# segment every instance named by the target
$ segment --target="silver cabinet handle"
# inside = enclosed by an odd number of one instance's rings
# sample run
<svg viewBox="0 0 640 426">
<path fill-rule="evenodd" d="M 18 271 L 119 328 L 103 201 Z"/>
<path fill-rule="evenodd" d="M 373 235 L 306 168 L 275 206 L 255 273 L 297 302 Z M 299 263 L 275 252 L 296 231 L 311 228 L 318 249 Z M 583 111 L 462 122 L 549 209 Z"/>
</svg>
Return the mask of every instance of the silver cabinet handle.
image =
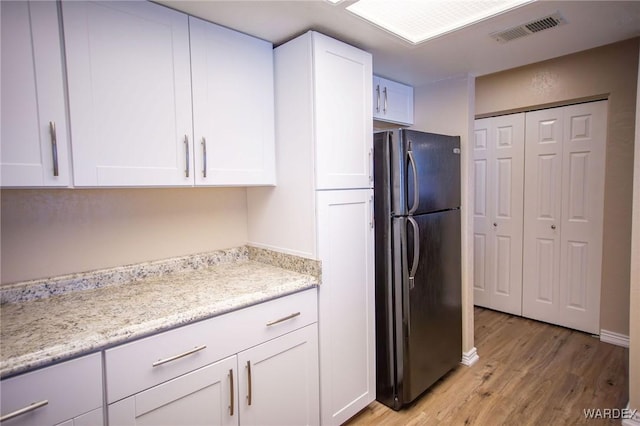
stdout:
<svg viewBox="0 0 640 426">
<path fill-rule="evenodd" d="M 246 365 L 248 376 L 248 382 L 247 401 L 249 406 L 251 406 L 252 402 L 252 383 L 251 370 L 251 366 L 250 361 L 247 361 Z"/>
<path fill-rule="evenodd" d="M 201 144 L 203 148 L 203 177 L 206 178 L 207 176 L 207 153 L 206 140 L 203 136 Z"/>
<path fill-rule="evenodd" d="M 58 156 L 57 139 L 57 135 L 55 122 L 51 121 L 49 123 L 49 128 L 52 148 L 53 166 L 53 176 L 58 178 L 59 174 Z"/>
<path fill-rule="evenodd" d="M 287 321 L 301 315 L 300 311 L 295 313 L 293 313 L 285 317 L 276 320 L 268 321 L 266 325 L 267 327 L 275 325 L 282 322 Z"/>
<path fill-rule="evenodd" d="M 498 225 L 495 221 L 493 224 L 494 227 L 497 227 Z"/>
<path fill-rule="evenodd" d="M 376 108 L 376 112 L 380 113 L 380 87 L 379 83 L 376 87 Z"/>
<path fill-rule="evenodd" d="M 185 162 L 185 177 L 189 177 L 190 172 L 189 159 L 189 144 L 188 137 L 186 134 L 184 138 L 185 150 L 186 153 L 185 157 L 186 161 Z"/>
<path fill-rule="evenodd" d="M 374 180 L 374 171 L 373 152 L 373 148 L 370 148 L 369 153 L 369 180 L 372 184 Z"/>
<path fill-rule="evenodd" d="M 552 224 L 551 227 L 552 230 L 555 230 L 556 229 L 556 225 L 554 224 Z"/>
<path fill-rule="evenodd" d="M 207 345 L 201 345 L 183 353 L 170 357 L 156 361 L 156 362 L 152 363 L 152 367 L 156 367 L 173 361 L 193 354 L 202 350 L 206 349 Z"/>
<path fill-rule="evenodd" d="M 229 369 L 230 387 L 230 404 L 229 408 L 230 416 L 234 416 L 234 408 L 235 404 L 234 397 L 234 386 L 233 369 Z"/>
<path fill-rule="evenodd" d="M 409 281 L 410 289 L 413 289 L 415 286 L 415 275 L 417 271 L 420 256 L 419 227 L 417 223 L 413 217 L 408 216 L 407 218 L 409 222 L 412 225 L 414 233 L 414 239 L 413 243 L 414 247 L 413 259 L 411 269 L 409 273 Z"/>
<path fill-rule="evenodd" d="M 374 229 L 375 223 L 374 204 L 374 198 L 372 195 L 370 198 L 370 216 L 371 220 L 370 221 L 370 225 L 371 229 Z"/>
<path fill-rule="evenodd" d="M 384 97 L 383 111 L 385 115 L 387 111 L 388 96 L 387 92 L 387 88 L 386 87 L 383 89 Z"/>
<path fill-rule="evenodd" d="M 419 203 L 419 182 L 417 174 L 417 166 L 413 154 L 411 145 L 411 141 L 409 141 L 409 147 L 407 152 L 409 161 L 413 171 L 414 195 L 414 200 L 413 204 L 409 210 L 408 214 L 413 214 L 418 209 Z"/>
<path fill-rule="evenodd" d="M 48 405 L 48 400 L 44 400 L 42 401 L 33 403 L 28 406 L 5 415 L 0 417 L 0 423 L 11 419 L 21 415 L 35 410 Z"/>
</svg>

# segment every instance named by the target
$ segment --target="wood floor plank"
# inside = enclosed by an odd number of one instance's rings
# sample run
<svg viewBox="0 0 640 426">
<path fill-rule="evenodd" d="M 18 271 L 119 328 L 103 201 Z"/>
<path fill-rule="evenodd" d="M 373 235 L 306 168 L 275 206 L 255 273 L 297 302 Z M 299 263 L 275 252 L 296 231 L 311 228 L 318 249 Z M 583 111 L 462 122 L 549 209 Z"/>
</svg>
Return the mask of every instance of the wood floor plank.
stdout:
<svg viewBox="0 0 640 426">
<path fill-rule="evenodd" d="M 458 366 L 408 407 L 398 413 L 375 401 L 348 422 L 347 426 L 374 425 L 402 426 L 411 425 L 593 425 L 621 424 L 619 419 L 586 419 L 584 409 L 624 409 L 628 399 L 628 349 L 600 342 L 596 337 L 580 332 L 482 308 L 475 308 L 475 341 L 480 360 L 472 367 Z"/>
</svg>

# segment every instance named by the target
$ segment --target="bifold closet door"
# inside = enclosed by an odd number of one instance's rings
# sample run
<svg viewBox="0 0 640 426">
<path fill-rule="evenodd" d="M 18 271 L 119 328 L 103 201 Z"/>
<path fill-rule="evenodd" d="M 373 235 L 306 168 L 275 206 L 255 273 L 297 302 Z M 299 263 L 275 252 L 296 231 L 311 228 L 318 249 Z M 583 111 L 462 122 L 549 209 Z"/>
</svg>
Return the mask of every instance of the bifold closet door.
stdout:
<svg viewBox="0 0 640 426">
<path fill-rule="evenodd" d="M 474 156 L 474 177 L 475 181 L 474 208 L 474 304 L 521 316 L 522 300 L 522 258 L 523 208 L 524 131 L 524 113 L 475 120 Z"/>
<path fill-rule="evenodd" d="M 595 102 L 530 112 L 526 114 L 525 183 L 523 257 L 523 316 L 592 333 L 599 333 L 600 287 L 601 279 L 606 127 L 607 101 Z"/>
</svg>

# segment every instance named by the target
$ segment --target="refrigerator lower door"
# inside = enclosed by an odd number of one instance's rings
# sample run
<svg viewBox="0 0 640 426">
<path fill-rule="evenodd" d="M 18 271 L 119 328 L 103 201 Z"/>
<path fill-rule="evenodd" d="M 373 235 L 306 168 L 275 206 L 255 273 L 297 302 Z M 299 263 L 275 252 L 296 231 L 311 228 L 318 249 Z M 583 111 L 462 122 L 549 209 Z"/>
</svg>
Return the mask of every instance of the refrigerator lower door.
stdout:
<svg viewBox="0 0 640 426">
<path fill-rule="evenodd" d="M 387 216 L 376 216 L 375 241 L 375 251 L 376 323 L 376 400 L 396 410 L 402 407 L 398 398 L 399 390 L 402 385 L 402 343 L 399 339 L 402 335 L 402 290 L 407 253 L 401 249 L 402 229 L 406 229 L 406 218 L 398 219 Z"/>
<path fill-rule="evenodd" d="M 450 210 L 442 212 L 425 214 L 413 217 L 414 224 L 407 218 L 398 218 L 402 244 L 401 252 L 406 251 L 406 263 L 403 267 L 405 280 L 402 286 L 401 304 L 402 308 L 401 319 L 402 329 L 401 346 L 397 352 L 403 356 L 400 361 L 401 369 L 398 375 L 402 382 L 398 387 L 400 403 L 404 405 L 412 401 L 459 363 L 462 355 L 461 266 L 460 210 Z M 408 274 L 415 268 L 415 276 L 410 283 Z M 420 251 L 416 257 L 416 248 Z"/>
</svg>

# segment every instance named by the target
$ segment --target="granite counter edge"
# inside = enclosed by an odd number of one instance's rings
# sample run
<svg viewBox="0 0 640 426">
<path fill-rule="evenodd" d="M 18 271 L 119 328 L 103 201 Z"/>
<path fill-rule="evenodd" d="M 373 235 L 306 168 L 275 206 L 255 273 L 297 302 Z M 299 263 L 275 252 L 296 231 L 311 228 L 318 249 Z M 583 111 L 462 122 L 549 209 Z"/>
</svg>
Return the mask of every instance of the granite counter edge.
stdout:
<svg viewBox="0 0 640 426">
<path fill-rule="evenodd" d="M 289 288 L 251 301 L 247 301 L 223 308 L 208 306 L 203 306 L 171 316 L 135 325 L 118 331 L 113 335 L 106 337 L 100 334 L 85 337 L 76 341 L 72 341 L 65 344 L 30 353 L 24 356 L 5 361 L 0 366 L 0 379 L 4 380 L 9 378 L 76 358 L 105 350 L 164 332 L 240 310 L 272 300 L 318 287 L 320 281 L 315 277 L 310 276 L 308 280 L 296 283 Z"/>
</svg>

